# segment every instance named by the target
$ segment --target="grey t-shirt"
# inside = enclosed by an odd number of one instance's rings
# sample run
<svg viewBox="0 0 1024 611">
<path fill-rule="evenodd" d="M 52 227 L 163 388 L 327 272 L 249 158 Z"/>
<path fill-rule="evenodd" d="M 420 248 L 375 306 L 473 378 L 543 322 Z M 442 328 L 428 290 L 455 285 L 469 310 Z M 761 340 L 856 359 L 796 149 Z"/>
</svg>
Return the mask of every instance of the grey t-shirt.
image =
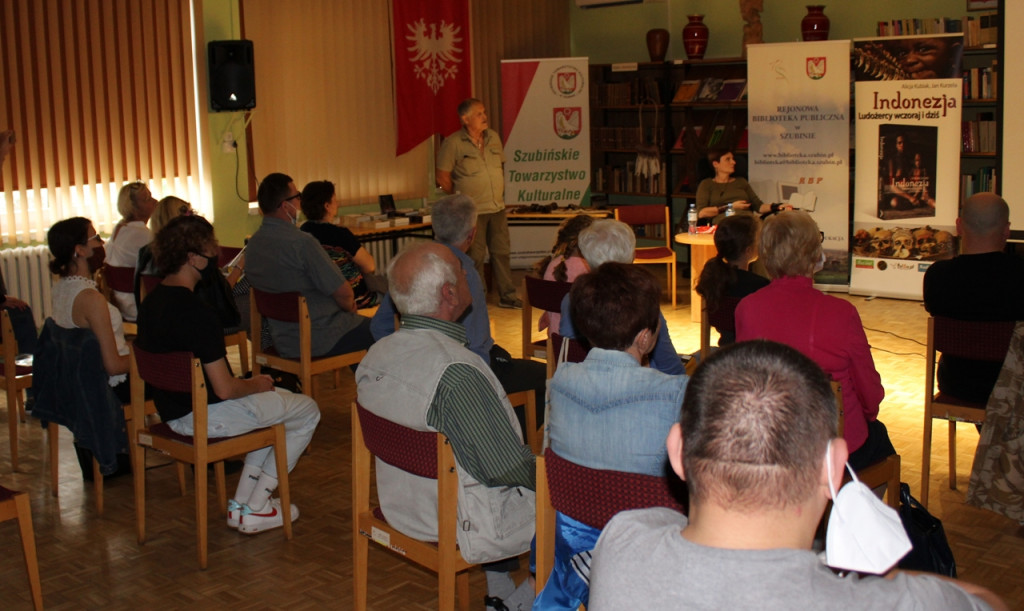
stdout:
<svg viewBox="0 0 1024 611">
<path fill-rule="evenodd" d="M 814 552 L 788 549 L 762 550 L 734 550 L 708 547 L 692 543 L 679 534 L 688 523 L 685 516 L 664 507 L 620 512 L 605 528 L 594 551 L 591 571 L 589 611 L 633 609 L 835 609 L 990 609 L 987 604 L 952 584 L 933 577 L 898 574 L 892 579 L 836 575 L 819 561 Z"/>
</svg>

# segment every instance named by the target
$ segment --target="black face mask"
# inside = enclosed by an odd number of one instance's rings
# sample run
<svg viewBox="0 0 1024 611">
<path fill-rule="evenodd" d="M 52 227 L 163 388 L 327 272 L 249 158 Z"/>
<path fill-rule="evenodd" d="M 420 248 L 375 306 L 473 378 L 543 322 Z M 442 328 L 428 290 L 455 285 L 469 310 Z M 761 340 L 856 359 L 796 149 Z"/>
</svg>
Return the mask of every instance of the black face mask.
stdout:
<svg viewBox="0 0 1024 611">
<path fill-rule="evenodd" d="M 93 253 L 87 260 L 90 273 L 94 272 L 102 267 L 105 259 L 105 249 L 103 245 L 101 245 L 94 248 Z"/>
<path fill-rule="evenodd" d="M 208 263 L 207 269 L 217 269 L 219 266 L 219 255 L 213 255 L 215 256 L 205 257 L 207 259 Z"/>
</svg>

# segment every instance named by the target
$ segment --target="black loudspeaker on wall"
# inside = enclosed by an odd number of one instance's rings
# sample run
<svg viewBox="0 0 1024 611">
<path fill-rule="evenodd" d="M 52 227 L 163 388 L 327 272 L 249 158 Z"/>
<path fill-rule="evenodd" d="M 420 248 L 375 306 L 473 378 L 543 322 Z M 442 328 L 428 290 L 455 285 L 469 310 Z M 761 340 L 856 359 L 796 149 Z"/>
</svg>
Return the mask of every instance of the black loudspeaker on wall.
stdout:
<svg viewBox="0 0 1024 611">
<path fill-rule="evenodd" d="M 210 104 L 212 111 L 232 111 L 253 109 L 256 105 L 255 78 L 252 40 L 226 40 L 224 41 L 209 41 L 208 46 Z"/>
</svg>

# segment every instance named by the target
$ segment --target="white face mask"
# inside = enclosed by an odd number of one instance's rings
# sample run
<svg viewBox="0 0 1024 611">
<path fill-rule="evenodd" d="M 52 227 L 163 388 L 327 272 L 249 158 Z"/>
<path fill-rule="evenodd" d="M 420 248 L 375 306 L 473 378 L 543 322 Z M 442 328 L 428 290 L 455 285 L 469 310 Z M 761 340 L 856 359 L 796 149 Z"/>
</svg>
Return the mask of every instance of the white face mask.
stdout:
<svg viewBox="0 0 1024 611">
<path fill-rule="evenodd" d="M 826 535 L 826 564 L 835 569 L 882 575 L 888 571 L 913 548 L 896 510 L 884 504 L 866 485 L 859 481 L 851 468 L 846 464 L 853 479 L 836 494 L 830 467 L 828 471 L 829 488 L 833 498 L 833 504 Z M 826 459 L 831 466 L 831 442 L 828 447 Z"/>
<path fill-rule="evenodd" d="M 814 274 L 822 270 L 826 261 L 826 257 L 823 249 L 822 248 L 819 261 L 816 264 L 814 268 Z"/>
</svg>

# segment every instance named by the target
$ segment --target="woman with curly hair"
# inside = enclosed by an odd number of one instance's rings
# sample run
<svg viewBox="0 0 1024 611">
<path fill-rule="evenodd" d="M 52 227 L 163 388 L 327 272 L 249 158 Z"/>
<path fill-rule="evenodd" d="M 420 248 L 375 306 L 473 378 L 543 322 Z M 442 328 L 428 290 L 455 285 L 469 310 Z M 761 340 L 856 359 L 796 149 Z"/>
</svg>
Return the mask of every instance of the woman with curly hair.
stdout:
<svg viewBox="0 0 1024 611">
<path fill-rule="evenodd" d="M 564 220 L 559 228 L 556 239 L 550 255 L 541 260 L 534 266 L 534 270 L 546 280 L 566 282 L 572 282 L 580 275 L 588 272 L 589 268 L 578 247 L 578 234 L 593 223 L 594 218 L 584 213 Z M 561 317 L 560 313 L 543 312 L 538 322 L 538 330 L 551 329 L 558 329 Z"/>
</svg>

